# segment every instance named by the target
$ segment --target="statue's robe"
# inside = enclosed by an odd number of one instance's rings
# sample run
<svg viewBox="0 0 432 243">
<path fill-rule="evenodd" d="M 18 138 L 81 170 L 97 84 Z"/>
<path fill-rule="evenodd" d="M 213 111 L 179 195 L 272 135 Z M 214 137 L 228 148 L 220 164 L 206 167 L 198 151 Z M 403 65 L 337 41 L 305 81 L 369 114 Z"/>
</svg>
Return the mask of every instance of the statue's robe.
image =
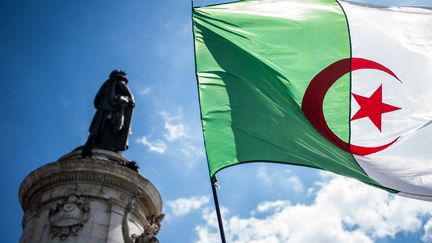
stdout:
<svg viewBox="0 0 432 243">
<path fill-rule="evenodd" d="M 89 129 L 90 135 L 94 139 L 92 147 L 114 151 L 125 151 L 128 146 L 128 136 L 130 132 L 130 126 L 133 108 L 132 103 L 134 103 L 134 99 L 132 94 L 126 83 L 126 82 L 115 79 L 109 79 L 102 85 L 95 98 L 94 105 L 97 110 Z"/>
</svg>

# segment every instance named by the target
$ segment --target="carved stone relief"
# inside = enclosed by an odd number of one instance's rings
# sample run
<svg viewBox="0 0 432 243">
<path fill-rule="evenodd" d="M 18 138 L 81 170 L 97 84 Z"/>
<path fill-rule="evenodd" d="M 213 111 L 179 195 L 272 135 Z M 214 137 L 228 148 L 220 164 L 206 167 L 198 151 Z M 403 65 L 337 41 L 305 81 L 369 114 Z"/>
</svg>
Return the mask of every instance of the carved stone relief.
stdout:
<svg viewBox="0 0 432 243">
<path fill-rule="evenodd" d="M 128 219 L 128 215 L 130 211 L 136 208 L 134 200 L 131 200 L 125 208 L 122 224 L 122 230 L 123 238 L 125 243 L 160 243 L 156 237 L 156 236 L 159 231 L 161 226 L 161 222 L 164 218 L 164 214 L 157 215 L 153 215 L 145 219 L 144 232 L 139 235 L 134 234 L 130 235 L 129 232 Z"/>
<path fill-rule="evenodd" d="M 63 240 L 72 235 L 77 235 L 79 231 L 84 225 L 90 217 L 90 209 L 88 201 L 84 198 L 79 196 L 75 194 L 71 194 L 64 199 L 57 202 L 56 205 L 51 208 L 49 214 L 50 226 L 50 231 L 53 238 L 58 237 Z"/>
</svg>

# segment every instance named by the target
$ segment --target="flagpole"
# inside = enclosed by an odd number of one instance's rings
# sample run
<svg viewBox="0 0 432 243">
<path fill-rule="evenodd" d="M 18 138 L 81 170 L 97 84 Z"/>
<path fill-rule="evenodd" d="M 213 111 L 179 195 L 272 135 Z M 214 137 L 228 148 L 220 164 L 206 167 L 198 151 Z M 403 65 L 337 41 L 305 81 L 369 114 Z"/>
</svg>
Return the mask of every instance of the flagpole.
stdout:
<svg viewBox="0 0 432 243">
<path fill-rule="evenodd" d="M 220 233 L 221 241 L 222 243 L 226 243 L 225 235 L 222 220 L 219 204 L 217 193 L 216 188 L 217 190 L 217 180 L 215 176 L 211 176 L 210 179 L 213 196 L 216 211 L 219 229 Z M 193 14 L 194 2 L 195 0 L 191 0 L 191 11 Z M 197 71 L 196 64 L 196 59 L 195 62 L 195 73 L 197 74 L 196 69 Z M 195 48 L 195 43 L 194 46 L 194 53 L 196 53 Z M 195 40 L 195 35 L 193 31 L 192 32 Z M 197 81 L 198 81 L 198 77 L 196 76 Z M 201 121 L 202 119 L 202 113 L 201 115 Z M 205 141 L 204 139 L 204 143 L 205 145 Z M 193 25 L 193 21 L 192 24 Z M 193 26 L 192 27 L 193 30 Z"/>
<path fill-rule="evenodd" d="M 225 235 L 223 226 L 221 214 L 218 200 L 216 188 L 217 186 L 216 182 L 217 182 L 216 178 L 212 178 L 210 179 L 212 188 L 214 203 L 215 205 L 218 222 L 220 234 L 221 240 L 222 243 L 226 243 Z"/>
</svg>

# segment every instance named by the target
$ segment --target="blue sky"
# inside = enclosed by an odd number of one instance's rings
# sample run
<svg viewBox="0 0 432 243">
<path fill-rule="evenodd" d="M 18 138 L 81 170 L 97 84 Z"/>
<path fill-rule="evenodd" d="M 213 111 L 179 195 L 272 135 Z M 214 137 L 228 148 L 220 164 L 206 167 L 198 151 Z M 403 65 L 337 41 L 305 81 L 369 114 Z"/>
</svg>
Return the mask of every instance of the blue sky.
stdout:
<svg viewBox="0 0 432 243">
<path fill-rule="evenodd" d="M 119 68 L 126 70 L 137 101 L 133 121 L 133 133 L 130 138 L 130 149 L 125 153 L 129 159 L 138 161 L 143 175 L 150 179 L 159 190 L 165 203 L 164 210 L 167 216 L 159 236 L 161 242 L 217 242 L 217 229 L 214 224 L 213 206 L 202 137 L 195 76 L 191 24 L 191 2 L 186 0 L 131 1 L 54 1 L 41 0 L 37 1 L 1 1 L 0 6 L 0 70 L 2 74 L 0 85 L 1 120 L 0 181 L 2 196 L 2 216 L 0 220 L 0 242 L 17 242 L 20 236 L 22 212 L 18 202 L 18 187 L 26 175 L 35 169 L 62 156 L 85 142 L 88 134 L 88 126 L 94 113 L 91 100 L 112 69 Z M 257 163 L 228 168 L 218 174 L 220 188 L 219 193 L 229 237 L 240 242 L 277 242 L 260 232 L 268 226 L 278 235 L 288 234 L 300 238 L 306 234 L 323 239 L 320 233 L 325 226 L 335 230 L 334 235 L 353 242 L 419 242 L 431 240 L 432 224 L 429 220 L 432 210 L 432 204 L 403 198 L 390 196 L 386 193 L 349 179 L 338 177 L 312 169 L 290 166 Z M 387 0 L 371 1 L 380 4 L 405 5 L 414 4 L 432 6 L 430 1 Z M 295 228 L 308 218 L 312 232 Z M 202 0 L 195 2 L 200 5 L 215 2 Z M 285 224 L 279 231 L 276 226 Z"/>
</svg>

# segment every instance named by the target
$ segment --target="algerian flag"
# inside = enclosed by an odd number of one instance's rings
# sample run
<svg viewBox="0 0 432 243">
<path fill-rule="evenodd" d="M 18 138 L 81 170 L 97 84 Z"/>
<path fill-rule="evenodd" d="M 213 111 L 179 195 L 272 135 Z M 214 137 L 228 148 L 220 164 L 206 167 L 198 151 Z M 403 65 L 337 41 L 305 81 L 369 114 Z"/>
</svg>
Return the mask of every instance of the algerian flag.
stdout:
<svg viewBox="0 0 432 243">
<path fill-rule="evenodd" d="M 193 16 L 198 84 L 205 142 L 211 177 L 221 169 L 237 164 L 257 161 L 285 163 L 319 168 L 357 179 L 371 185 L 402 194 L 425 199 L 432 198 L 432 10 L 408 7 L 390 8 L 361 5 L 331 0 L 249 0 L 225 4 L 194 8 Z"/>
</svg>

